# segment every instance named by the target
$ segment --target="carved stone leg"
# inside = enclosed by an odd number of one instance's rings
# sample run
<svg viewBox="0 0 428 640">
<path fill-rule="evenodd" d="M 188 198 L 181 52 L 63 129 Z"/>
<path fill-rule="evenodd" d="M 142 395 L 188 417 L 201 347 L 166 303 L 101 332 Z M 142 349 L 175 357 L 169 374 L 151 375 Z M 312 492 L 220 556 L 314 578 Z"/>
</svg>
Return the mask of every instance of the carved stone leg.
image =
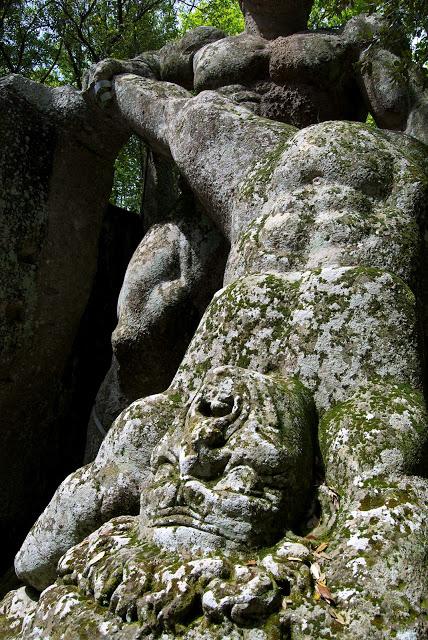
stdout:
<svg viewBox="0 0 428 640">
<path fill-rule="evenodd" d="M 89 426 L 86 460 L 90 461 L 94 458 L 105 435 L 113 421 L 122 410 L 135 400 L 165 390 L 170 384 L 195 331 L 202 315 L 213 294 L 221 287 L 227 251 L 227 243 L 206 216 L 196 210 L 192 198 L 181 197 L 172 211 L 165 212 L 164 220 L 152 226 L 133 255 L 127 270 L 118 303 L 118 324 L 112 336 L 113 356 L 112 365 L 98 394 Z"/>
</svg>

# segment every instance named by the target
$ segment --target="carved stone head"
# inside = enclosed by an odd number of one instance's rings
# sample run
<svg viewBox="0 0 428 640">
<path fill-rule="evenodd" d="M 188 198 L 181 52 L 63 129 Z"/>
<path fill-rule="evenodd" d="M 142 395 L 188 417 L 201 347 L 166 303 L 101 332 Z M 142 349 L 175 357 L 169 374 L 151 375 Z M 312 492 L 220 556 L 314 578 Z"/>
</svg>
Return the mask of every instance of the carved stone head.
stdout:
<svg viewBox="0 0 428 640">
<path fill-rule="evenodd" d="M 240 0 L 241 9 L 245 19 L 246 31 L 252 33 L 259 35 L 265 39 L 272 40 L 280 36 L 286 36 L 306 29 L 309 15 L 313 4 L 313 0 Z"/>
<path fill-rule="evenodd" d="M 236 367 L 227 366 L 211 370 L 192 402 L 183 426 L 174 432 L 167 434 L 153 452 L 152 459 L 153 476 L 142 494 L 141 516 L 145 534 L 166 548 L 209 549 L 264 546 L 275 543 L 287 529 L 297 527 L 307 508 L 312 485 L 313 459 L 311 429 L 313 422 L 312 401 L 308 392 L 296 381 L 273 378 Z"/>
</svg>

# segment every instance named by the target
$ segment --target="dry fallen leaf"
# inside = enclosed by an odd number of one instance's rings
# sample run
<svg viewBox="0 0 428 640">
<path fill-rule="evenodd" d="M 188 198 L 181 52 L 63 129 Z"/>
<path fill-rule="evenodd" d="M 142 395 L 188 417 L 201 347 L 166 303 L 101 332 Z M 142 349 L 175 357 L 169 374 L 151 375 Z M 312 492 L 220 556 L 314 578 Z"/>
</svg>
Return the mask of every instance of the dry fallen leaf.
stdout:
<svg viewBox="0 0 428 640">
<path fill-rule="evenodd" d="M 330 542 L 323 542 L 315 549 L 315 553 L 318 554 L 322 553 L 328 547 L 329 543 Z"/>
<path fill-rule="evenodd" d="M 249 560 L 246 563 L 247 566 L 257 566 L 257 560 L 253 559 Z"/>
<path fill-rule="evenodd" d="M 317 582 L 316 587 L 315 586 L 317 592 L 319 593 L 320 597 L 328 603 L 333 605 L 335 604 L 335 600 L 330 590 L 326 585 L 319 582 Z"/>
<path fill-rule="evenodd" d="M 348 624 L 349 624 L 350 620 L 349 618 L 349 614 L 345 613 L 343 614 L 333 609 L 330 609 L 329 612 L 332 618 L 338 622 L 340 624 L 344 626 Z"/>
<path fill-rule="evenodd" d="M 301 563 L 303 562 L 302 558 L 290 556 L 289 556 L 285 558 L 287 559 L 285 560 L 292 561 L 296 561 Z"/>
<path fill-rule="evenodd" d="M 321 569 L 319 564 L 315 562 L 310 565 L 310 572 L 315 581 L 316 581 L 320 580 L 321 576 Z"/>
</svg>

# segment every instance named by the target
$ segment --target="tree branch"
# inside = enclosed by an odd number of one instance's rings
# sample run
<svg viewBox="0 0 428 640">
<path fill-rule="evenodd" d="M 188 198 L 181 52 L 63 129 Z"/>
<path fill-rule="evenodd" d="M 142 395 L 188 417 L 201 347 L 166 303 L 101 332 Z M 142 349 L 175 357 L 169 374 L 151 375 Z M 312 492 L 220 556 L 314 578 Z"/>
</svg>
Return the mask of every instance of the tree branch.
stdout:
<svg viewBox="0 0 428 640">
<path fill-rule="evenodd" d="M 84 34 L 82 29 L 83 23 L 79 24 L 76 21 L 73 15 L 69 11 L 64 2 L 62 2 L 61 6 L 65 16 L 66 16 L 76 32 L 79 41 L 86 47 L 92 58 L 92 62 L 99 62 L 100 58 L 95 50 Z"/>
<path fill-rule="evenodd" d="M 73 69 L 73 71 L 75 78 L 75 84 L 79 87 L 77 88 L 81 89 L 81 79 L 82 73 L 80 68 L 75 59 L 72 51 L 66 42 L 64 40 L 64 45 L 68 55 L 71 64 Z"/>
<path fill-rule="evenodd" d="M 48 70 L 44 73 L 40 80 L 40 83 L 44 84 L 47 79 L 52 72 L 56 65 L 58 61 L 62 51 L 63 45 L 63 41 L 61 41 L 60 44 L 58 51 L 51 65 Z"/>
<path fill-rule="evenodd" d="M 0 52 L 2 56 L 4 59 L 5 64 L 8 69 L 10 73 L 14 73 L 15 69 L 12 61 L 7 51 L 2 42 L 0 42 Z"/>
</svg>

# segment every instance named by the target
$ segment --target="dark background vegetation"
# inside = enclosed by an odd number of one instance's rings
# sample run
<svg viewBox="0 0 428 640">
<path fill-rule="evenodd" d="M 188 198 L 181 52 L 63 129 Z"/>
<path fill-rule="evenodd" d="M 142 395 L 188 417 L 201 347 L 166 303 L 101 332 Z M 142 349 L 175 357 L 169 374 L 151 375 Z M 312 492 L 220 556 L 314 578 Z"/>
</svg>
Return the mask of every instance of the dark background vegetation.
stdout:
<svg viewBox="0 0 428 640">
<path fill-rule="evenodd" d="M 108 57 L 124 59 L 131 58 L 144 51 L 159 48 L 169 40 L 179 37 L 188 30 L 203 24 L 219 27 L 229 34 L 236 34 L 243 30 L 243 20 L 236 0 L 0 0 L 0 75 L 19 73 L 36 81 L 54 86 L 70 84 L 80 88 L 82 76 L 89 65 Z M 412 60 L 423 68 L 428 65 L 428 0 L 323 0 L 315 0 L 310 20 L 310 28 L 337 27 L 355 14 L 381 12 L 385 17 L 385 38 L 393 39 L 402 52 L 403 65 Z M 132 137 L 117 159 L 115 182 L 112 194 L 112 202 L 121 207 L 136 211 L 140 211 L 146 159 L 144 144 Z"/>
</svg>

